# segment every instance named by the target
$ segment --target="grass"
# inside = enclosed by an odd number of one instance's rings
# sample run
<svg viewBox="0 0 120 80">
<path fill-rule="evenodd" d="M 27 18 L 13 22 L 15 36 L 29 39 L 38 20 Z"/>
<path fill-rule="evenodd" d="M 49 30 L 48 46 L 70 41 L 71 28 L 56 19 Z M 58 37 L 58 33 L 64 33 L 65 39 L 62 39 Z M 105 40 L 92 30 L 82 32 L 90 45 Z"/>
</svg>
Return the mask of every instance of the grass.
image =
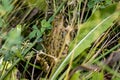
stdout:
<svg viewBox="0 0 120 80">
<path fill-rule="evenodd" d="M 110 80 L 116 80 L 120 79 L 119 72 L 119 62 L 120 34 L 119 36 L 120 28 L 119 20 L 120 12 L 119 3 L 111 0 L 100 1 L 92 0 L 87 0 L 83 1 L 79 0 L 59 0 L 61 1 L 55 0 L 43 0 L 36 2 L 36 0 L 31 1 L 29 0 L 22 1 L 16 0 L 8 1 L 10 0 L 1 0 L 0 9 L 0 61 L 1 59 L 0 66 L 0 80 L 15 80 L 19 79 L 38 80 L 48 80 L 46 79 L 55 80 L 94 80 L 98 79 L 103 80 L 107 79 Z"/>
</svg>

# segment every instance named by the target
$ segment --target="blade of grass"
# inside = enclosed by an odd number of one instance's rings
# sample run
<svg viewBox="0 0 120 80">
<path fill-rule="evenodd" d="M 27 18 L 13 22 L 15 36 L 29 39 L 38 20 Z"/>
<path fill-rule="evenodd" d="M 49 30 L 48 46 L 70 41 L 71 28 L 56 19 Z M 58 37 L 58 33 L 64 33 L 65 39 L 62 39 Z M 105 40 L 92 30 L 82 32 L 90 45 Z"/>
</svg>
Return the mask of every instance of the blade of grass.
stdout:
<svg viewBox="0 0 120 80">
<path fill-rule="evenodd" d="M 12 65 L 4 75 L 0 77 L 0 80 L 4 80 L 6 76 L 10 73 L 15 66 L 16 65 L 18 64 L 21 59 L 17 59 L 15 63 L 12 64 Z M 61 4 L 57 10 L 53 15 L 54 16 L 51 16 L 49 20 L 48 21 L 48 22 L 52 22 L 55 17 L 64 5 L 67 1 L 68 0 L 64 0 L 66 1 L 62 1 L 64 2 Z M 37 37 L 31 46 L 24 52 L 23 56 L 25 56 L 28 52 L 36 43 L 39 38 L 40 37 Z M 27 14 L 28 15 L 32 9 L 30 9 Z M 21 19 L 21 21 L 20 24 L 22 21 Z M 26 15 L 25 16 L 26 18 Z"/>
<path fill-rule="evenodd" d="M 55 17 L 59 12 L 64 5 L 67 1 L 68 0 L 64 0 L 61 4 L 53 15 L 49 18 L 48 22 L 52 22 Z"/>
<path fill-rule="evenodd" d="M 92 63 L 95 63 L 105 56 L 107 55 L 119 47 L 120 47 L 120 43 L 118 44 L 108 51 L 99 57 L 92 61 Z"/>
<path fill-rule="evenodd" d="M 92 29 L 86 34 L 84 31 L 82 34 L 87 35 L 85 37 L 81 36 L 83 37 L 82 40 L 79 41 L 77 45 L 73 48 L 72 47 L 71 51 L 65 59 L 60 65 L 56 71 L 51 78 L 51 80 L 55 80 L 58 76 L 60 73 L 65 67 L 68 63 L 72 54 L 75 53 L 74 60 L 79 54 L 80 56 L 80 53 L 84 51 L 86 48 L 90 47 L 91 43 L 94 41 L 105 31 L 113 24 L 113 21 L 117 19 L 119 15 L 119 12 L 116 11 L 116 7 L 117 9 L 119 4 L 116 5 L 116 4 L 113 5 L 108 7 L 102 10 L 95 11 L 97 12 L 95 13 L 99 15 L 95 15 L 95 14 L 91 17 L 90 18 L 85 24 L 82 25 L 84 26 L 79 26 L 83 28 L 87 26 L 87 27 L 91 27 L 92 25 Z M 106 10 L 110 11 L 104 15 L 101 15 L 104 13 L 105 13 Z M 91 22 L 97 22 L 95 23 L 89 23 Z M 101 21 L 101 17 L 103 18 Z M 80 34 L 78 37 L 79 39 Z M 111 10 L 112 7 L 112 12 Z M 100 15 L 101 12 L 102 14 Z M 99 24 L 96 24 L 97 23 Z"/>
</svg>

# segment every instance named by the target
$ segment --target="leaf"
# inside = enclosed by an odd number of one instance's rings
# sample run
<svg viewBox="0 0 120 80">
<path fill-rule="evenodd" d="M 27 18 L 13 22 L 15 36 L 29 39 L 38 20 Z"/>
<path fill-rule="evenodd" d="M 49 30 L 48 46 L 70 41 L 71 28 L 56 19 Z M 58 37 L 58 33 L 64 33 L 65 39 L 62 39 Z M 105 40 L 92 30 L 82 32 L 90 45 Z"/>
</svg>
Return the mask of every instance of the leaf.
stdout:
<svg viewBox="0 0 120 80">
<path fill-rule="evenodd" d="M 41 24 L 42 28 L 51 29 L 51 25 L 49 21 L 46 21 L 45 19 L 41 21 Z"/>
<path fill-rule="evenodd" d="M 41 28 L 40 32 L 41 30 L 41 33 L 45 33 L 43 32 L 47 29 L 44 28 Z"/>
<path fill-rule="evenodd" d="M 21 46 L 22 39 L 21 34 L 21 25 L 17 25 L 17 27 L 13 29 L 11 29 L 7 36 L 6 40 L 3 46 L 2 45 L 1 53 L 3 53 L 5 62 L 6 61 L 11 60 L 13 59 L 15 55 L 14 54 L 18 52 L 19 52 L 19 50 Z"/>
<path fill-rule="evenodd" d="M 33 25 L 32 29 L 33 27 L 33 30 L 38 30 L 37 26 L 35 25 Z"/>
<path fill-rule="evenodd" d="M 113 25 L 113 21 L 115 21 L 118 17 L 120 14 L 120 9 L 119 7 L 120 3 L 116 4 L 114 4 L 109 6 L 105 8 L 96 10 L 95 13 L 93 13 L 91 17 L 83 24 L 78 27 L 80 27 L 80 31 L 73 42 L 71 43 L 70 47 L 70 51 L 68 55 L 60 65 L 57 69 L 56 71 L 51 78 L 51 80 L 55 80 L 63 69 L 64 69 L 67 64 L 68 64 L 72 54 L 74 53 L 74 59 L 82 52 L 86 49 L 91 46 L 91 43 L 95 41 L 98 37 L 112 25 Z M 74 45 L 77 43 L 77 44 L 75 47 Z"/>
<path fill-rule="evenodd" d="M 120 78 L 116 77 L 111 80 L 120 80 Z"/>
<path fill-rule="evenodd" d="M 78 71 L 75 73 L 74 73 L 70 80 L 80 80 L 80 77 L 79 79 L 80 75 L 80 72 Z"/>
<path fill-rule="evenodd" d="M 41 30 L 37 30 L 37 36 L 41 37 L 42 35 L 43 34 L 39 31 Z"/>
<path fill-rule="evenodd" d="M 4 10 L 3 6 L 0 5 L 0 16 L 1 16 L 5 15 L 6 11 Z"/>
<path fill-rule="evenodd" d="M 92 79 L 90 80 L 104 80 L 104 76 L 103 72 L 94 72 L 92 75 Z"/>
<path fill-rule="evenodd" d="M 44 20 L 41 21 L 41 29 L 39 30 L 36 25 L 33 26 L 33 30 L 29 35 L 30 40 L 31 39 L 37 36 L 41 37 L 45 30 L 47 29 L 51 29 L 51 25 L 50 22 L 49 22 L 44 19 Z"/>
<path fill-rule="evenodd" d="M 34 30 L 29 34 L 29 38 L 31 39 L 35 37 L 37 32 L 38 31 Z"/>
<path fill-rule="evenodd" d="M 41 21 L 41 26 L 42 26 L 40 31 L 42 32 L 40 33 L 45 33 L 43 32 L 47 29 L 51 29 L 51 25 L 49 21 L 46 21 L 45 19 Z"/>
<path fill-rule="evenodd" d="M 13 9 L 13 5 L 11 5 L 11 1 L 9 0 L 1 0 L 0 9 L 0 16 L 3 16 L 7 13 L 5 12 L 9 12 Z"/>
<path fill-rule="evenodd" d="M 6 48 L 11 48 L 11 46 L 16 45 L 21 43 L 21 25 L 17 25 L 17 27 L 13 29 L 12 28 L 8 34 L 7 38 L 4 45 L 2 46 Z"/>
<path fill-rule="evenodd" d="M 29 34 L 29 38 L 31 39 L 37 37 L 37 36 L 41 36 L 42 34 L 39 29 L 38 29 L 36 25 L 33 25 L 32 29 L 33 27 L 33 31 Z"/>
<path fill-rule="evenodd" d="M 13 8 L 13 6 L 11 4 L 11 0 L 2 0 L 2 4 L 5 10 L 7 11 L 11 11 Z"/>
</svg>

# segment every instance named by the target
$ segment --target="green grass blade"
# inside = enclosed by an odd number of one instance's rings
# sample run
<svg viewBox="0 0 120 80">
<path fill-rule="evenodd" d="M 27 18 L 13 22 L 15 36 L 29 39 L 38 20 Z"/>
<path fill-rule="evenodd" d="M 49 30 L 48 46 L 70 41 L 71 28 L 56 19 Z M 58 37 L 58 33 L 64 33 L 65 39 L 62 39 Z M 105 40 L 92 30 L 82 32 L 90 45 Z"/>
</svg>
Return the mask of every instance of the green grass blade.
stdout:
<svg viewBox="0 0 120 80">
<path fill-rule="evenodd" d="M 70 52 L 63 62 L 60 65 L 56 71 L 51 78 L 51 80 L 56 80 L 56 79 L 60 73 L 65 67 L 69 62 L 71 56 L 74 52 L 74 59 L 82 52 L 87 48 L 90 47 L 92 42 L 93 42 L 105 31 L 113 24 L 113 20 L 114 22 L 118 17 L 120 13 L 120 9 L 119 11 L 115 10 L 118 9 L 118 5 L 120 4 L 115 4 L 110 6 L 109 6 L 103 9 L 100 9 L 96 11 L 95 12 L 88 20 L 87 22 L 80 26 L 80 32 L 72 43 L 70 47 Z M 77 39 L 77 45 L 74 47 L 73 45 L 75 44 L 75 40 Z"/>
</svg>

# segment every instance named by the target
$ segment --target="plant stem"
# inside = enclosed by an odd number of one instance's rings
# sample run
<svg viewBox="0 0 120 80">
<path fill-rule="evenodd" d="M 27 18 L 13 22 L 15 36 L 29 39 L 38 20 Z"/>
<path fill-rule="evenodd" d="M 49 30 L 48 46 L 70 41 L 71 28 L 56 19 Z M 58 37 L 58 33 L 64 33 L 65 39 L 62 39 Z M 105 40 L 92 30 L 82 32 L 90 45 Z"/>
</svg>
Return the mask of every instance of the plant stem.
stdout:
<svg viewBox="0 0 120 80">
<path fill-rule="evenodd" d="M 67 1 L 67 0 L 63 1 L 62 3 L 58 8 L 54 14 L 49 18 L 48 22 L 52 22 L 55 17 L 59 12 L 64 5 Z"/>
<path fill-rule="evenodd" d="M 114 47 L 99 57 L 93 61 L 91 62 L 93 63 L 97 62 L 99 60 L 110 53 L 111 52 L 115 50 L 116 48 L 120 47 L 120 43 Z"/>
</svg>

